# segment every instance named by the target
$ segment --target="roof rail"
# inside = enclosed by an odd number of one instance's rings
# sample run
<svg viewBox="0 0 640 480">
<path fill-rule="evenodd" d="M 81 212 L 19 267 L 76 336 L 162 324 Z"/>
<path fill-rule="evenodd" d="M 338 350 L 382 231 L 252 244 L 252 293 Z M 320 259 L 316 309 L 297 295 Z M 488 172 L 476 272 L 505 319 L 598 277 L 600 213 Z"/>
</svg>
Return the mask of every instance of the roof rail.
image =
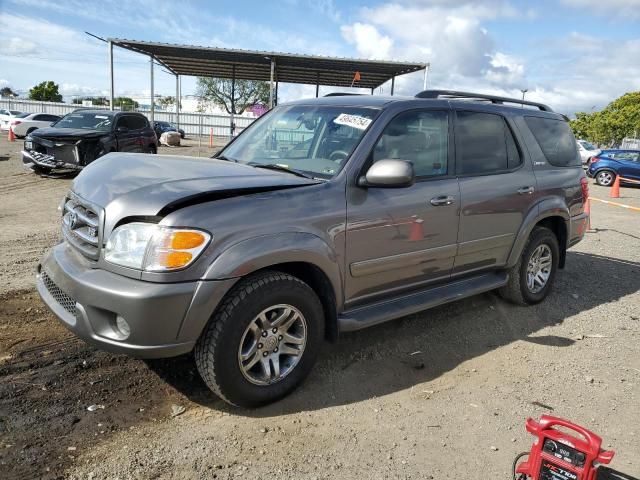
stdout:
<svg viewBox="0 0 640 480">
<path fill-rule="evenodd" d="M 336 92 L 332 92 L 334 93 L 329 93 L 323 96 L 325 97 L 344 96 L 353 96 L 364 95 L 360 93 Z"/>
<path fill-rule="evenodd" d="M 548 106 L 540 103 L 522 100 L 514 98 L 503 97 L 491 95 L 466 92 L 447 90 L 425 90 L 415 95 L 416 98 L 429 99 L 445 98 L 446 99 L 468 99 L 485 100 L 495 104 L 501 104 L 508 103 L 538 107 L 541 111 L 552 112 L 554 111 Z"/>
</svg>

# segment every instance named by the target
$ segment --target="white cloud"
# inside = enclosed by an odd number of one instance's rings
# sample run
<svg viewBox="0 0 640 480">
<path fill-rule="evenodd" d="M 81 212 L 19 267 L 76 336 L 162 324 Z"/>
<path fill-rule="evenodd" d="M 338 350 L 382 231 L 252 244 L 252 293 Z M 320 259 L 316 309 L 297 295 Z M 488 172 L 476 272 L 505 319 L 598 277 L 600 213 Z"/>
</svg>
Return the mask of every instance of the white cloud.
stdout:
<svg viewBox="0 0 640 480">
<path fill-rule="evenodd" d="M 565 5 L 584 10 L 586 14 L 594 13 L 605 16 L 636 19 L 640 18 L 640 0 L 561 0 Z"/>
<path fill-rule="evenodd" d="M 341 27 L 342 34 L 345 40 L 355 46 L 359 56 L 368 59 L 389 59 L 391 55 L 391 50 L 393 46 L 393 40 L 388 36 L 380 34 L 376 27 L 372 25 L 357 22 L 352 25 L 346 25 Z"/>
</svg>

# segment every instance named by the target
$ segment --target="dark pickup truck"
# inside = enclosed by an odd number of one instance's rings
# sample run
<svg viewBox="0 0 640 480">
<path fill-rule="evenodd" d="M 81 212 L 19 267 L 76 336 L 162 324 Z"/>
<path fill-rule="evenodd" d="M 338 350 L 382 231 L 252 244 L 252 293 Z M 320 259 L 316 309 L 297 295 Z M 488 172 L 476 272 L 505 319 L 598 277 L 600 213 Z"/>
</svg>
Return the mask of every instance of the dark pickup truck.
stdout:
<svg viewBox="0 0 640 480">
<path fill-rule="evenodd" d="M 194 351 L 197 368 L 210 389 L 234 405 L 253 406 L 269 403 L 291 392 L 308 375 L 324 340 L 411 314 L 441 304 L 495 289 L 507 300 L 525 305 L 540 302 L 549 294 L 558 270 L 564 267 L 567 250 L 583 238 L 588 222 L 588 188 L 575 141 L 566 118 L 542 104 L 461 92 L 425 91 L 412 98 L 338 95 L 280 105 L 252 124 L 212 159 L 112 153 L 85 169 L 75 180 L 64 201 L 61 221 L 64 240 L 45 255 L 38 270 L 37 288 L 44 301 L 71 331 L 104 349 L 145 357 L 169 357 Z M 117 166 L 127 164 L 126 174 Z"/>
<path fill-rule="evenodd" d="M 64 173 L 77 172 L 96 159 L 110 152 L 126 152 L 157 153 L 157 138 L 146 117 L 140 113 L 81 109 L 68 114 L 60 119 L 49 128 L 44 128 L 33 131 L 25 138 L 22 159 L 25 166 L 39 173 Z"/>
</svg>

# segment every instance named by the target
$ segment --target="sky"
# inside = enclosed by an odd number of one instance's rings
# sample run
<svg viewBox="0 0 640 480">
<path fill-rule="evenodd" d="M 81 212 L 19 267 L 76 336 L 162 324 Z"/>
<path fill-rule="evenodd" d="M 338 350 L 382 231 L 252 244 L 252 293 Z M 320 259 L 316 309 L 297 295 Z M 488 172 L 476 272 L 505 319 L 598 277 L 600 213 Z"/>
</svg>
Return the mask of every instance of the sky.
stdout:
<svg viewBox="0 0 640 480">
<path fill-rule="evenodd" d="M 81 95 L 107 95 L 109 86 L 107 45 L 83 32 L 88 31 L 98 36 L 183 44 L 372 59 L 429 62 L 428 87 L 480 92 L 519 97 L 525 88 L 527 99 L 544 102 L 563 114 L 602 109 L 612 100 L 627 92 L 640 90 L 640 0 L 566 0 L 525 2 L 517 0 L 399 0 L 383 1 L 295 0 L 173 1 L 153 0 L 101 1 L 79 0 L 0 0 L 0 87 L 8 85 L 23 95 L 36 83 L 50 79 L 59 84 L 65 99 Z M 150 96 L 148 58 L 116 48 L 114 52 L 116 95 Z M 396 94 L 413 95 L 422 89 L 423 73 L 414 73 L 396 79 Z M 304 85 L 280 85 L 280 102 L 314 96 L 316 87 Z M 175 77 L 155 68 L 155 94 L 175 95 Z M 182 95 L 195 94 L 195 79 L 186 77 L 182 83 Z M 390 85 L 385 83 L 377 93 L 389 94 Z M 336 89 L 324 86 L 321 95 Z"/>
</svg>

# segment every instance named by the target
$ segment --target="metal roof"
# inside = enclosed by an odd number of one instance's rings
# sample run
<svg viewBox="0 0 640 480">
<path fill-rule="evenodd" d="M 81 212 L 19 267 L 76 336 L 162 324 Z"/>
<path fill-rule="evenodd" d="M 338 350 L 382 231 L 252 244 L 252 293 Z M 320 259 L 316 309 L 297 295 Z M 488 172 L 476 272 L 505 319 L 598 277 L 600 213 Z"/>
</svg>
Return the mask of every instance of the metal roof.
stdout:
<svg viewBox="0 0 640 480">
<path fill-rule="evenodd" d="M 392 78 L 399 75 L 424 70 L 428 64 L 327 57 L 274 52 L 245 50 L 159 43 L 113 38 L 107 39 L 119 47 L 154 57 L 161 64 L 174 74 L 193 76 L 205 76 L 221 78 L 232 78 L 235 68 L 235 78 L 240 79 L 269 81 L 271 72 L 271 60 L 275 60 L 275 80 L 286 83 L 313 84 L 341 87 L 350 87 L 356 71 L 360 73 L 360 81 L 355 82 L 354 86 L 365 88 L 376 88 Z"/>
</svg>

